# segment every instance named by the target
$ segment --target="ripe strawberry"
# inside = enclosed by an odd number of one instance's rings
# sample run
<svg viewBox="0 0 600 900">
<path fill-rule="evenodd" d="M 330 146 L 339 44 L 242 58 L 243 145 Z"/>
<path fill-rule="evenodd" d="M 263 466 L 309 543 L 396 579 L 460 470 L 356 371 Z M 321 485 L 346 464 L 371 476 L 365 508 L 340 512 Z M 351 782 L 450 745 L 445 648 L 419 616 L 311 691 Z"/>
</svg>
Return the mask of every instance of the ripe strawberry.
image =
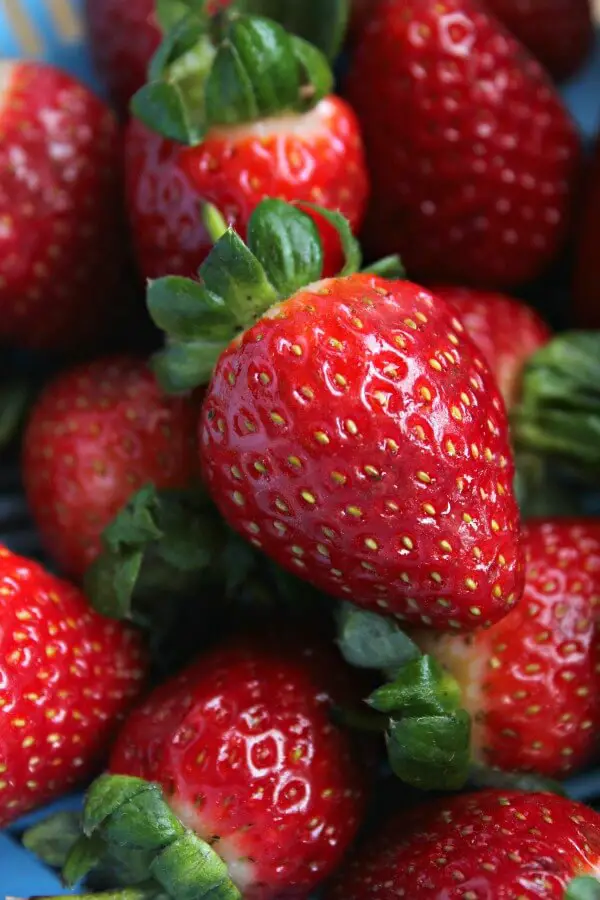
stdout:
<svg viewBox="0 0 600 900">
<path fill-rule="evenodd" d="M 100 534 L 136 490 L 151 482 L 159 489 L 185 487 L 195 479 L 197 470 L 196 431 L 199 407 L 194 398 L 172 398 L 164 395 L 144 361 L 134 357 L 121 356 L 94 360 L 61 374 L 48 385 L 34 408 L 24 437 L 23 456 L 23 476 L 29 504 L 47 550 L 63 571 L 79 579 L 100 550 Z"/>
<path fill-rule="evenodd" d="M 194 275 L 213 244 L 202 221 L 201 210 L 205 202 L 218 208 L 228 223 L 244 236 L 251 213 L 261 200 L 271 196 L 298 203 L 316 203 L 343 214 L 357 233 L 362 223 L 368 192 L 368 177 L 359 127 L 354 113 L 344 101 L 328 93 L 333 78 L 325 58 L 313 47 L 307 59 L 294 56 L 304 44 L 270 20 L 238 15 L 227 22 L 223 40 L 215 42 L 215 60 L 209 73 L 196 74 L 205 94 L 205 112 L 200 126 L 173 135 L 168 109 L 161 118 L 153 98 L 148 104 L 146 98 L 157 86 L 156 80 L 135 98 L 134 109 L 145 124 L 132 121 L 126 137 L 127 203 L 140 271 L 148 278 L 168 274 Z M 249 104 L 245 85 L 230 84 L 220 74 L 231 45 L 243 53 L 250 44 L 264 45 L 260 60 L 246 60 L 246 76 L 256 89 L 257 101 Z M 327 246 L 327 275 L 339 271 L 342 252 L 333 230 L 321 221 L 319 226 Z M 182 87 L 190 121 L 198 120 L 197 92 L 189 99 Z M 263 43 L 265 29 L 270 41 Z"/>
<path fill-rule="evenodd" d="M 123 314 L 124 246 L 124 226 L 122 221 L 121 142 L 115 119 L 105 105 L 73 77 L 40 63 L 20 62 L 2 64 L 2 94 L 0 164 L 2 175 L 0 190 L 0 340 L 23 347 L 80 351 L 81 345 L 94 343 L 114 329 L 115 319 Z"/>
<path fill-rule="evenodd" d="M 289 641 L 278 634 L 276 642 L 242 638 L 213 651 L 174 680 L 159 687 L 128 719 L 113 751 L 109 769 L 114 773 L 141 777 L 161 784 L 171 806 L 186 826 L 208 841 L 228 865 L 230 875 L 248 900 L 267 900 L 276 896 L 304 897 L 336 868 L 357 831 L 365 806 L 364 780 L 353 757 L 348 737 L 330 721 L 331 703 L 344 702 L 352 692 L 349 674 L 327 648 L 310 648 L 305 642 Z"/>
<path fill-rule="evenodd" d="M 489 791 L 438 800 L 397 817 L 350 864 L 327 895 L 328 900 L 395 900 L 399 897 L 433 900 L 535 900 L 562 900 L 566 887 L 578 876 L 596 876 L 600 869 L 600 815 L 581 804 L 562 797 L 543 793 Z M 594 896 L 585 893 L 570 896 Z"/>
<path fill-rule="evenodd" d="M 506 770 L 524 770 L 554 777 L 565 777 L 569 772 L 586 764 L 597 752 L 600 721 L 600 638 L 596 628 L 597 607 L 600 602 L 600 522 L 593 520 L 560 519 L 531 521 L 525 526 L 526 577 L 523 598 L 513 611 L 493 627 L 470 634 L 434 637 L 425 633 L 416 638 L 420 646 L 439 660 L 462 686 L 463 705 L 473 714 L 472 744 L 474 760 Z"/>
<path fill-rule="evenodd" d="M 480 351 L 495 377 L 509 410 L 519 398 L 521 373 L 526 362 L 539 348 L 547 344 L 551 336 L 550 328 L 531 308 L 516 300 L 501 294 L 483 292 L 465 288 L 447 287 L 436 287 L 432 290 L 455 308 L 468 333 Z"/>
<path fill-rule="evenodd" d="M 600 232 L 600 139 L 598 139 L 594 155 L 587 172 L 582 213 L 577 230 L 577 238 L 573 292 L 574 310 L 577 323 L 580 327 L 600 329 L 600 259 L 597 251 Z"/>
<path fill-rule="evenodd" d="M 559 81 L 575 73 L 584 62 L 593 44 L 594 32 L 590 0 L 524 0 L 486 0 L 486 5 L 550 72 Z"/>
<path fill-rule="evenodd" d="M 567 232 L 580 156 L 579 138 L 573 124 L 541 67 L 475 0 L 384 0 L 375 7 L 371 24 L 360 40 L 350 76 L 349 95 L 363 125 L 373 183 L 373 199 L 364 238 L 377 254 L 399 252 L 414 277 L 494 288 L 508 287 L 536 277 L 556 255 Z"/>
<path fill-rule="evenodd" d="M 90 609 L 84 597 L 76 588 L 45 571 L 41 566 L 2 547 L 0 551 L 0 786 L 0 827 L 27 811 L 59 795 L 91 775 L 106 753 L 117 721 L 139 691 L 144 673 L 144 659 L 136 633 L 116 623 L 103 619 Z"/>
<path fill-rule="evenodd" d="M 330 95 L 306 115 L 263 121 L 213 132 L 197 147 L 185 148 L 151 131 L 134 119 L 129 126 L 126 138 L 127 203 L 139 267 L 145 277 L 159 277 L 166 274 L 193 275 L 210 250 L 212 242 L 202 222 L 201 205 L 211 202 L 243 236 L 250 216 L 261 200 L 271 195 L 290 201 L 313 202 L 343 213 L 356 232 L 360 228 L 367 198 L 367 175 L 359 129 L 353 112 L 343 100 Z M 324 226 L 322 232 L 327 244 L 327 273 L 334 274 L 340 267 L 341 253 L 336 235 Z"/>
</svg>

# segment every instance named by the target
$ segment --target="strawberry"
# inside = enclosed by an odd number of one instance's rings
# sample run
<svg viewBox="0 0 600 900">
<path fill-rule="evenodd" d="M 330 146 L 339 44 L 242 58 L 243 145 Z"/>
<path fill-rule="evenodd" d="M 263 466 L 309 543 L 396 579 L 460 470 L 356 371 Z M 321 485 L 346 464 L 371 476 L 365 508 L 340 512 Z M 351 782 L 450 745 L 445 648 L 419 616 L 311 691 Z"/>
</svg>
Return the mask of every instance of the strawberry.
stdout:
<svg viewBox="0 0 600 900">
<path fill-rule="evenodd" d="M 364 234 L 370 249 L 379 254 L 398 251 L 415 278 L 502 289 L 535 278 L 556 256 L 567 233 L 580 157 L 580 143 L 576 129 L 539 64 L 474 0 L 382 0 L 373 11 L 371 23 L 359 43 L 349 79 L 348 93 L 363 126 L 373 183 L 373 201 Z"/>
<path fill-rule="evenodd" d="M 119 624 L 103 619 L 90 609 L 84 597 L 76 588 L 45 571 L 41 566 L 2 547 L 0 551 L 0 805 L 0 827 L 27 811 L 59 795 L 90 776 L 106 754 L 116 724 L 140 689 L 144 671 L 144 656 L 136 634 Z"/>
<path fill-rule="evenodd" d="M 172 811 L 226 862 L 230 876 L 247 900 L 268 900 L 275 897 L 304 897 L 337 867 L 359 827 L 365 806 L 365 779 L 352 755 L 349 737 L 330 721 L 331 706 L 352 693 L 348 673 L 326 645 L 314 647 L 278 634 L 276 642 L 248 637 L 235 639 L 211 652 L 173 680 L 162 685 L 128 718 L 111 756 L 110 771 L 119 775 L 150 780 L 162 786 Z M 181 880 L 187 870 L 195 871 L 189 856 L 177 866 Z M 205 896 L 202 882 L 194 881 L 197 897 Z M 97 804 L 95 821 L 101 820 L 101 804 Z M 123 822 L 132 821 L 123 807 Z M 159 851 L 173 839 L 167 835 Z M 123 783 L 123 779 L 112 777 L 112 784 Z"/>
<path fill-rule="evenodd" d="M 228 41 L 239 44 L 247 31 L 260 41 L 266 20 L 247 16 L 231 19 L 227 38 L 220 44 L 212 72 L 205 78 L 207 98 L 215 92 L 220 102 L 207 106 L 201 135 L 168 134 L 170 119 L 158 120 L 154 101 L 144 106 L 144 92 L 135 99 L 134 108 L 146 124 L 133 120 L 126 136 L 127 203 L 139 267 L 146 278 L 168 274 L 194 275 L 213 243 L 202 221 L 201 208 L 206 202 L 214 205 L 241 234 L 245 235 L 250 214 L 263 198 L 271 196 L 301 203 L 312 202 L 343 213 L 356 231 L 360 228 L 367 200 L 368 178 L 359 126 L 352 110 L 343 100 L 328 93 L 332 78 L 326 60 L 312 47 L 310 52 L 319 57 L 318 84 L 303 83 L 304 61 L 289 84 L 289 66 L 277 55 L 266 63 L 251 62 L 247 76 L 260 81 L 258 88 L 274 84 L 287 85 L 288 93 L 282 88 L 283 99 L 263 108 L 241 108 L 239 103 L 228 108 L 226 79 L 221 78 L 219 60 L 228 50 Z M 325 226 L 321 227 L 327 244 L 328 272 L 332 274 L 340 268 L 341 252 L 335 234 Z M 271 22 L 267 26 L 275 46 L 283 48 L 292 60 L 296 39 Z M 198 116 L 197 107 L 190 102 L 190 117 Z M 160 81 L 146 89 L 152 92 Z"/>
<path fill-rule="evenodd" d="M 575 271 L 573 289 L 573 302 L 576 321 L 581 328 L 600 328 L 600 262 L 597 251 L 600 228 L 600 137 L 597 141 L 593 157 L 586 174 L 585 192 L 581 216 L 577 226 L 576 239 Z"/>
<path fill-rule="evenodd" d="M 600 871 L 600 815 L 582 804 L 562 797 L 544 793 L 506 792 L 489 790 L 435 801 L 397 817 L 351 862 L 327 895 L 328 900 L 395 900 L 399 897 L 434 900 L 556 900 L 594 897 L 583 890 Z M 568 885 L 573 893 L 564 894 Z"/>
<path fill-rule="evenodd" d="M 540 348 L 548 343 L 551 333 L 545 322 L 531 308 L 516 300 L 501 294 L 483 292 L 465 288 L 445 287 L 433 287 L 433 291 L 455 308 L 468 333 L 478 348 L 496 378 L 508 409 L 519 399 L 522 370 L 527 360 Z"/>
<path fill-rule="evenodd" d="M 47 550 L 63 570 L 79 580 L 100 549 L 100 534 L 136 490 L 151 482 L 160 489 L 185 487 L 195 479 L 197 470 L 196 432 L 199 404 L 194 398 L 171 398 L 164 395 L 144 361 L 134 357 L 118 356 L 98 359 L 78 366 L 59 375 L 45 389 L 34 408 L 24 436 L 22 465 L 25 488 L 29 504 Z"/>
<path fill-rule="evenodd" d="M 174 391 L 202 383 L 216 364 L 203 408 L 200 437 L 203 468 L 208 488 L 225 519 L 275 561 L 328 593 L 412 622 L 441 627 L 471 628 L 500 619 L 516 602 L 522 589 L 518 514 L 512 491 L 513 470 L 504 407 L 494 380 L 448 305 L 417 285 L 363 273 L 321 281 L 323 253 L 311 219 L 283 202 L 270 200 L 261 204 L 251 219 L 248 239 L 254 255 L 231 230 L 221 239 L 200 271 L 202 284 L 171 277 L 152 283 L 148 298 L 151 315 L 171 338 L 156 364 L 164 385 Z M 248 329 L 229 344 L 229 336 L 244 328 Z"/>
<path fill-rule="evenodd" d="M 74 78 L 47 65 L 31 62 L 3 63 L 0 164 L 3 173 L 0 190 L 0 340 L 21 347 L 79 351 L 83 345 L 95 344 L 114 330 L 116 318 L 124 313 L 124 225 L 122 221 L 121 142 L 116 120 L 105 105 Z"/>
<path fill-rule="evenodd" d="M 550 72 L 557 80 L 562 80 L 574 74 L 584 62 L 593 45 L 594 33 L 590 0 L 524 0 L 486 0 L 486 5 Z"/>
<path fill-rule="evenodd" d="M 563 777 L 592 760 L 597 749 L 600 724 L 600 638 L 596 629 L 597 607 L 600 602 L 600 522 L 592 519 L 531 520 L 525 527 L 526 577 L 523 598 L 514 610 L 490 628 L 465 635 L 432 636 L 426 632 L 416 637 L 418 644 L 445 666 L 462 688 L 462 704 L 471 712 L 473 721 L 472 754 L 475 762 L 507 770 L 533 771 L 544 776 Z"/>
</svg>

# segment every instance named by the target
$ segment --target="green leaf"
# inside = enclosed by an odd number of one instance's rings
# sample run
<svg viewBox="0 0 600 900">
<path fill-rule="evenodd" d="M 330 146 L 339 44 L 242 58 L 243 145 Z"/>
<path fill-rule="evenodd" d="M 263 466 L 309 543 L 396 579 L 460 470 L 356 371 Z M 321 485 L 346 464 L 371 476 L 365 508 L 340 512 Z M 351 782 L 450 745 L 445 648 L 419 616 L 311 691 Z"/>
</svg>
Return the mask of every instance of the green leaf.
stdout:
<svg viewBox="0 0 600 900">
<path fill-rule="evenodd" d="M 194 145 L 200 142 L 203 136 L 203 128 L 191 121 L 184 97 L 178 85 L 163 81 L 153 81 L 143 86 L 134 96 L 131 101 L 131 113 L 150 129 L 159 133 L 170 139 L 186 145 Z"/>
<path fill-rule="evenodd" d="M 361 668 L 380 669 L 394 669 L 421 656 L 421 652 L 417 646 L 398 626 L 393 620 L 359 608 L 349 604 L 340 604 L 337 617 L 338 627 L 337 641 L 343 656 L 350 665 Z"/>
<path fill-rule="evenodd" d="M 300 71 L 300 88 L 294 106 L 299 111 L 309 111 L 334 90 L 334 75 L 326 57 L 313 45 L 298 37 L 293 37 L 292 42 L 292 50 Z"/>
<path fill-rule="evenodd" d="M 405 663 L 398 671 L 394 681 L 375 690 L 368 699 L 369 705 L 380 712 L 401 714 L 407 716 L 443 716 L 447 713 L 454 712 L 461 706 L 461 690 L 454 678 L 431 656 L 425 655 Z"/>
<path fill-rule="evenodd" d="M 166 76 L 168 80 L 169 69 L 173 64 L 197 46 L 200 41 L 205 37 L 206 25 L 200 18 L 185 14 L 177 20 L 167 33 L 154 55 L 151 61 L 148 72 L 149 81 L 156 81 Z"/>
<path fill-rule="evenodd" d="M 582 876 L 574 879 L 569 883 L 563 900 L 600 900 L 600 881 L 592 876 Z"/>
<path fill-rule="evenodd" d="M 206 96 L 205 105 L 207 121 L 211 126 L 220 125 L 234 125 L 259 119 L 259 109 L 251 79 L 235 47 L 225 43 L 218 50 L 206 84 Z"/>
<path fill-rule="evenodd" d="M 388 755 L 394 773 L 407 784 L 423 790 L 461 790 L 468 779 L 470 756 L 470 717 L 463 709 L 453 714 L 444 716 L 407 717 L 400 720 L 392 720 L 387 737 Z"/>
<path fill-rule="evenodd" d="M 344 39 L 349 17 L 349 0 L 310 0 L 237 0 L 236 7 L 248 13 L 268 17 L 280 23 L 290 32 L 317 46 L 330 60 L 334 60 L 341 48 Z"/>
<path fill-rule="evenodd" d="M 157 855 L 151 866 L 151 874 L 166 890 L 169 896 L 181 900 L 237 900 L 241 900 L 241 894 L 230 879 L 227 865 L 210 845 L 195 835 L 188 833 L 172 843 Z"/>
<path fill-rule="evenodd" d="M 149 282 L 147 290 L 147 305 L 150 316 L 158 328 L 166 332 L 171 339 L 190 341 L 211 336 L 216 340 L 227 345 L 235 333 L 236 323 L 231 310 L 220 297 L 207 290 L 205 286 L 193 280 L 179 276 L 168 276 Z"/>
<path fill-rule="evenodd" d="M 323 208 L 323 207 L 304 201 L 298 204 L 303 209 L 310 209 L 330 223 L 336 230 L 339 235 L 345 259 L 345 264 L 342 270 L 338 273 L 339 277 L 345 277 L 354 274 L 359 271 L 362 263 L 362 254 L 359 242 L 354 235 L 348 221 L 341 213 Z"/>
<path fill-rule="evenodd" d="M 532 357 L 524 369 L 521 401 L 513 411 L 511 424 L 514 442 L 518 451 L 558 460 L 594 481 L 600 480 L 600 331 L 576 332 L 560 334 Z"/>
<path fill-rule="evenodd" d="M 206 15 L 206 0 L 155 0 L 156 12 L 156 17 L 163 33 L 169 32 L 183 19 L 192 14 L 198 17 Z"/>
<path fill-rule="evenodd" d="M 105 850 L 105 844 L 100 835 L 86 836 L 81 834 L 73 845 L 63 866 L 62 873 L 64 883 L 69 886 L 74 886 L 86 877 L 89 873 L 100 861 Z"/>
<path fill-rule="evenodd" d="M 267 199 L 256 208 L 250 219 L 248 231 L 248 247 L 262 266 L 271 283 L 282 297 L 290 296 L 306 285 L 321 279 L 323 271 L 323 250 L 317 227 L 311 217 L 289 204 L 277 199 Z"/>
<path fill-rule="evenodd" d="M 366 274 L 373 274 L 391 280 L 402 280 L 406 278 L 406 272 L 401 259 L 399 255 L 392 255 L 379 260 L 371 265 L 364 268 L 361 271 Z"/>
<path fill-rule="evenodd" d="M 22 842 L 26 849 L 32 853 L 49 867 L 60 868 L 65 864 L 67 857 L 81 835 L 81 818 L 78 812 L 61 812 L 48 817 L 25 831 L 22 837 Z"/>
<path fill-rule="evenodd" d="M 8 381 L 0 386 L 0 450 L 6 449 L 17 437 L 23 425 L 28 411 L 35 397 L 35 387 L 29 380 L 21 378 Z"/>
<path fill-rule="evenodd" d="M 151 366 L 163 390 L 169 394 L 181 394 L 189 392 L 199 386 L 208 384 L 214 368 L 220 356 L 230 343 L 230 339 L 226 340 L 209 339 L 189 342 L 168 341 L 166 347 L 152 357 Z"/>
</svg>

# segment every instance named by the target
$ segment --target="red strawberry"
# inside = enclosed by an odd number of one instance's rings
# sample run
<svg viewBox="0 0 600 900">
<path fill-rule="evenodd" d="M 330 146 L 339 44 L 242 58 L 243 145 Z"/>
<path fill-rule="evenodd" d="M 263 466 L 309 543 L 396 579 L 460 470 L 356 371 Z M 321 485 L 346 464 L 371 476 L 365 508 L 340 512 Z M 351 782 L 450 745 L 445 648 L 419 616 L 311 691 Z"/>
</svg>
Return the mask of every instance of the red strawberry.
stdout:
<svg viewBox="0 0 600 900">
<path fill-rule="evenodd" d="M 121 145 L 116 122 L 106 106 L 80 83 L 68 75 L 41 63 L 5 63 L 2 68 L 2 93 L 0 165 L 3 174 L 0 185 L 0 339 L 19 346 L 57 350 L 67 349 L 79 351 L 82 344 L 94 343 L 114 329 L 114 319 L 123 312 L 124 232 L 122 220 Z"/>
<path fill-rule="evenodd" d="M 509 410 L 519 398 L 521 373 L 526 362 L 538 349 L 547 344 L 551 336 L 550 330 L 543 320 L 531 308 L 516 300 L 501 294 L 451 287 L 436 287 L 432 290 L 455 308 L 470 336 L 480 351 L 496 378 Z"/>
<path fill-rule="evenodd" d="M 395 900 L 399 897 L 417 900 L 563 900 L 565 888 L 576 876 L 597 875 L 600 871 L 600 815 L 579 803 L 551 794 L 489 791 L 446 798 L 422 806 L 386 824 L 385 829 L 352 862 L 328 894 L 329 900 Z"/>
<path fill-rule="evenodd" d="M 486 5 L 550 72 L 557 79 L 561 80 L 575 73 L 584 62 L 593 44 L 594 32 L 590 0 L 486 0 Z"/>
<path fill-rule="evenodd" d="M 139 641 L 134 632 L 93 612 L 77 589 L 47 572 L 37 564 L 0 547 L 0 781 L 0 827 L 27 811 L 59 795 L 91 775 L 107 753 L 116 722 L 139 691 L 144 673 L 144 660 Z"/>
<path fill-rule="evenodd" d="M 159 489 L 186 487 L 195 478 L 197 469 L 196 433 L 199 405 L 195 399 L 166 397 L 143 361 L 133 357 L 111 357 L 84 364 L 60 375 L 46 388 L 34 409 L 24 437 L 23 474 L 28 501 L 46 547 L 63 571 L 79 579 L 100 550 L 100 534 L 136 490 L 151 482 Z"/>
<path fill-rule="evenodd" d="M 296 293 L 230 344 L 218 361 L 203 409 L 201 440 L 205 477 L 214 499 L 228 522 L 284 567 L 334 595 L 414 623 L 443 627 L 472 627 L 502 618 L 519 597 L 521 585 L 518 515 L 512 492 L 513 470 L 503 403 L 491 376 L 449 306 L 410 282 L 392 282 L 368 274 L 320 282 Z"/>
<path fill-rule="evenodd" d="M 201 203 L 213 203 L 241 234 L 245 234 L 250 215 L 261 200 L 270 195 L 291 201 L 312 202 L 344 213 L 355 232 L 360 228 L 367 199 L 368 181 L 360 133 L 356 119 L 350 107 L 340 98 L 329 96 L 309 113 L 212 131 L 197 147 L 185 148 L 151 131 L 135 120 L 130 124 L 126 139 L 127 203 L 140 270 L 148 278 L 168 274 L 194 275 L 213 244 L 201 220 Z M 326 240 L 327 274 L 335 274 L 340 268 L 341 253 L 337 236 L 325 227 L 321 229 Z"/>
<path fill-rule="evenodd" d="M 524 544 L 527 560 L 525 590 L 518 607 L 493 627 L 466 635 L 440 636 L 420 635 L 418 643 L 441 662 L 454 675 L 462 688 L 463 704 L 473 715 L 473 754 L 476 761 L 507 770 L 523 770 L 560 778 L 591 760 L 597 750 L 600 721 L 600 639 L 596 623 L 600 592 L 600 520 L 531 520 L 524 529 Z"/>
<path fill-rule="evenodd" d="M 278 635 L 276 643 L 252 639 L 237 640 L 209 654 L 174 680 L 161 686 L 129 717 L 113 752 L 110 768 L 114 773 L 143 777 L 161 784 L 172 808 L 186 826 L 208 841 L 228 865 L 230 874 L 247 900 L 267 900 L 276 896 L 304 897 L 336 868 L 357 831 L 365 806 L 364 780 L 352 755 L 348 737 L 330 721 L 331 702 L 345 702 L 349 695 L 348 673 L 327 648 L 310 649 L 305 642 L 291 642 Z"/>
<path fill-rule="evenodd" d="M 584 202 L 581 218 L 578 224 L 573 293 L 576 320 L 580 327 L 600 329 L 600 258 L 597 250 L 600 237 L 600 138 L 597 142 L 593 159 L 586 174 Z"/>
<path fill-rule="evenodd" d="M 364 238 L 377 254 L 399 252 L 415 277 L 501 289 L 536 277 L 556 255 L 567 232 L 580 156 L 579 138 L 573 124 L 540 65 L 474 0 L 381 0 L 359 44 L 350 76 L 349 95 L 363 126 L 375 192 Z"/>
</svg>

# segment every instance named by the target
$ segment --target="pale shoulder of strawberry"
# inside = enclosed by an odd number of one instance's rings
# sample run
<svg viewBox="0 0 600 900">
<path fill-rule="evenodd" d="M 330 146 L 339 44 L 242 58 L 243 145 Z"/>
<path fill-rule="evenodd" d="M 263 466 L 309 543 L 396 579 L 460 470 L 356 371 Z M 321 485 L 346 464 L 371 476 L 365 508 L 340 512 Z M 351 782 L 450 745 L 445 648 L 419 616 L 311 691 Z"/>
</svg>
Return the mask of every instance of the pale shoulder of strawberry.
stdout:
<svg viewBox="0 0 600 900">
<path fill-rule="evenodd" d="M 598 896 L 600 884 L 596 879 L 600 872 L 600 815 L 580 803 L 543 793 L 484 791 L 435 801 L 385 823 L 384 827 L 348 865 L 327 894 L 328 900 L 395 900 L 399 897 L 414 898 L 481 900 L 485 898 L 539 898 L 543 900 L 582 900 Z"/>
</svg>

